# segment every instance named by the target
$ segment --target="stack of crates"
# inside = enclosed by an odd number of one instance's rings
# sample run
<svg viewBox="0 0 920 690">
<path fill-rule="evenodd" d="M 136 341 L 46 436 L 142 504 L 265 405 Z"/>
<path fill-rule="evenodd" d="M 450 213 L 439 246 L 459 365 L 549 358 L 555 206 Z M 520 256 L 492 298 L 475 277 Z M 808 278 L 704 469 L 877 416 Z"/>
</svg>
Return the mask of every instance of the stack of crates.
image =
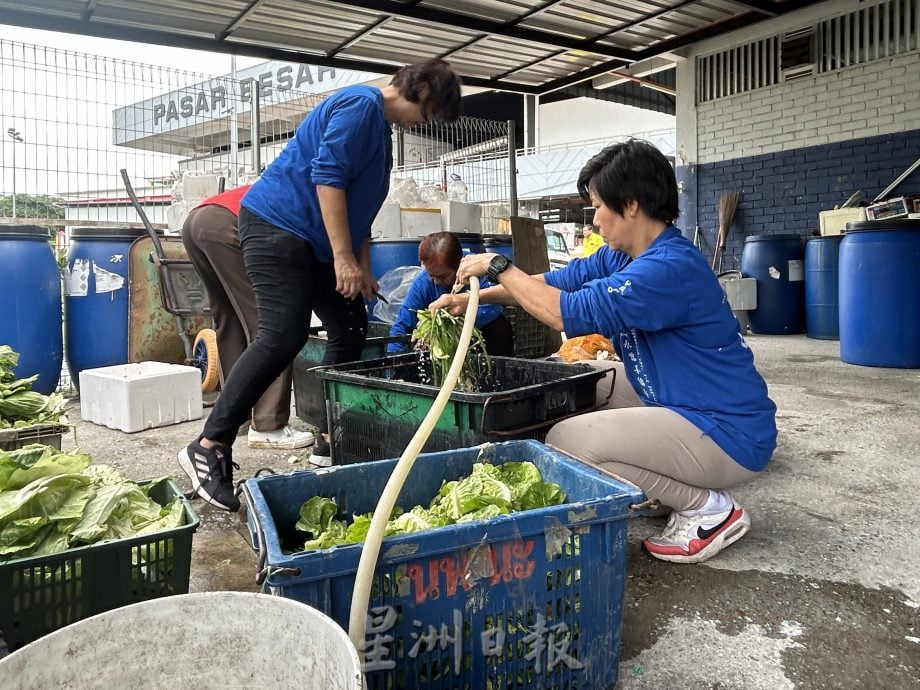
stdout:
<svg viewBox="0 0 920 690">
<path fill-rule="evenodd" d="M 50 632 L 93 615 L 119 607 L 164 596 L 187 593 L 189 587 L 192 539 L 200 521 L 176 483 L 172 479 L 160 481 L 150 489 L 149 497 L 163 506 L 178 497 L 183 503 L 185 521 L 182 526 L 148 534 L 87 545 L 48 555 L 22 558 L 0 562 L 0 641 L 12 651 Z"/>
<path fill-rule="evenodd" d="M 322 381 L 318 379 L 313 368 L 321 364 L 326 351 L 327 341 L 326 333 L 316 328 L 316 332 L 311 332 L 307 342 L 293 362 L 293 389 L 296 417 L 318 427 L 320 422 L 326 414 L 326 407 Z M 365 360 L 380 358 L 386 356 L 388 345 L 393 342 L 408 343 L 409 337 L 389 337 L 391 325 L 369 320 L 366 341 L 360 359 Z"/>
<path fill-rule="evenodd" d="M 545 481 L 557 483 L 566 494 L 566 504 L 385 538 L 373 579 L 364 645 L 364 669 L 369 690 L 397 688 L 480 690 L 488 688 L 612 688 L 617 680 L 626 568 L 626 519 L 644 496 L 640 490 L 617 481 L 535 441 L 516 441 L 419 456 L 396 502 L 402 509 L 428 504 L 444 482 L 469 475 L 475 462 L 531 461 L 538 467 Z M 334 499 L 344 517 L 373 511 L 397 460 L 390 460 L 246 480 L 244 487 L 248 525 L 264 568 L 261 574 L 268 592 L 312 605 L 347 629 L 361 545 L 351 544 L 320 551 L 299 552 L 306 537 L 294 529 L 302 502 L 315 495 Z"/>
<path fill-rule="evenodd" d="M 562 419 L 594 408 L 597 382 L 616 373 L 587 365 L 491 357 L 491 371 L 480 365 L 481 376 L 475 383 L 475 392 L 453 391 L 423 450 L 434 451 L 468 447 L 484 442 L 525 438 L 544 439 L 549 427 Z M 430 364 L 416 351 L 408 354 L 361 362 L 317 368 L 315 372 L 323 380 L 328 410 L 332 455 L 336 465 L 395 457 L 402 453 L 429 410 L 440 388 L 424 381 L 431 381 Z"/>
</svg>

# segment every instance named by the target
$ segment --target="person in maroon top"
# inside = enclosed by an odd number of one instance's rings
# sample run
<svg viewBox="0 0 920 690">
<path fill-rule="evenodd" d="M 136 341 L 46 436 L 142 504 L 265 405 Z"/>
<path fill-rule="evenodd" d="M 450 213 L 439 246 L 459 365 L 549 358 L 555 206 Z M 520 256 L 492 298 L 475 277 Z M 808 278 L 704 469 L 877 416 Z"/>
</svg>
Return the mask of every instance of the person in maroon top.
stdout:
<svg viewBox="0 0 920 690">
<path fill-rule="evenodd" d="M 221 384 L 259 329 L 255 294 L 246 272 L 238 234 L 238 219 L 242 197 L 249 188 L 248 184 L 206 199 L 189 213 L 182 228 L 182 239 L 189 257 L 205 285 L 211 306 L 217 341 Z M 286 449 L 292 450 L 309 446 L 314 442 L 314 434 L 297 430 L 289 426 L 292 378 L 292 370 L 289 366 L 269 387 L 252 409 L 248 437 L 249 446 L 253 448 Z"/>
</svg>

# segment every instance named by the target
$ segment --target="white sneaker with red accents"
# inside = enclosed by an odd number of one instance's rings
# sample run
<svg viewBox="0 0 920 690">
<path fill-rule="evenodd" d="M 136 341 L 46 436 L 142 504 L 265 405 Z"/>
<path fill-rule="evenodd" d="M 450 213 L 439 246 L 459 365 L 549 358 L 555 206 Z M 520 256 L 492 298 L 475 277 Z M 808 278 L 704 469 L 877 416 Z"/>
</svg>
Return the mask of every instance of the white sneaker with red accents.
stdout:
<svg viewBox="0 0 920 690">
<path fill-rule="evenodd" d="M 688 563 L 697 563 L 705 561 L 742 537 L 750 528 L 751 522 L 747 513 L 732 498 L 728 492 L 722 492 L 732 505 L 729 509 L 715 513 L 703 513 L 699 511 L 673 512 L 663 532 L 658 536 L 645 539 L 643 545 L 652 556 L 666 561 Z"/>
</svg>

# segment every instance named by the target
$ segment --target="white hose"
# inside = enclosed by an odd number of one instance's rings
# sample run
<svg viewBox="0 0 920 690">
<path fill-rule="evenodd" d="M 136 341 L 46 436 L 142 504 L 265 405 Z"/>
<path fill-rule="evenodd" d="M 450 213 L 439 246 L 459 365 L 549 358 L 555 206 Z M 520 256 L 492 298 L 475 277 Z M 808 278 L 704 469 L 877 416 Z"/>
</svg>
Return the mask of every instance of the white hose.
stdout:
<svg viewBox="0 0 920 690">
<path fill-rule="evenodd" d="M 365 641 L 367 611 L 373 578 L 386 526 L 407 476 L 446 405 L 454 389 L 464 362 L 475 323 L 475 318 L 479 300 L 479 280 L 475 277 L 470 277 L 470 295 L 464 318 L 464 323 L 455 354 L 442 386 L 429 411 L 397 463 L 383 491 L 373 515 L 361 555 L 355 581 L 349 621 L 349 636 L 360 653 Z"/>
</svg>

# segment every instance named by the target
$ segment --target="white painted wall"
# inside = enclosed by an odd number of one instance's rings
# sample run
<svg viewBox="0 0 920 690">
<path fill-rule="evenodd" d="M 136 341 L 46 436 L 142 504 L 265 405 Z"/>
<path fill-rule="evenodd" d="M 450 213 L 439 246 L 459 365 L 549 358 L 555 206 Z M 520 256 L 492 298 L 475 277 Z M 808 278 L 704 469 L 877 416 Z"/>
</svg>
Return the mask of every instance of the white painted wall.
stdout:
<svg viewBox="0 0 920 690">
<path fill-rule="evenodd" d="M 674 116 L 607 101 L 588 98 L 578 98 L 542 105 L 539 109 L 538 136 L 537 146 L 542 147 L 627 135 L 656 130 L 674 129 L 676 120 Z"/>
<path fill-rule="evenodd" d="M 847 13 L 872 2 L 861 3 L 857 0 L 833 0 L 692 45 L 679 52 L 684 59 L 677 67 L 678 115 L 677 145 L 679 162 L 705 164 L 747 156 L 920 129 L 920 53 L 914 52 L 788 82 L 695 105 L 695 58 L 782 32 L 808 26 L 816 21 Z M 915 8 L 920 12 L 920 3 L 913 0 Z"/>
<path fill-rule="evenodd" d="M 920 57 L 915 53 L 863 64 L 701 104 L 697 109 L 699 163 L 707 163 L 748 156 L 920 129 Z"/>
</svg>

